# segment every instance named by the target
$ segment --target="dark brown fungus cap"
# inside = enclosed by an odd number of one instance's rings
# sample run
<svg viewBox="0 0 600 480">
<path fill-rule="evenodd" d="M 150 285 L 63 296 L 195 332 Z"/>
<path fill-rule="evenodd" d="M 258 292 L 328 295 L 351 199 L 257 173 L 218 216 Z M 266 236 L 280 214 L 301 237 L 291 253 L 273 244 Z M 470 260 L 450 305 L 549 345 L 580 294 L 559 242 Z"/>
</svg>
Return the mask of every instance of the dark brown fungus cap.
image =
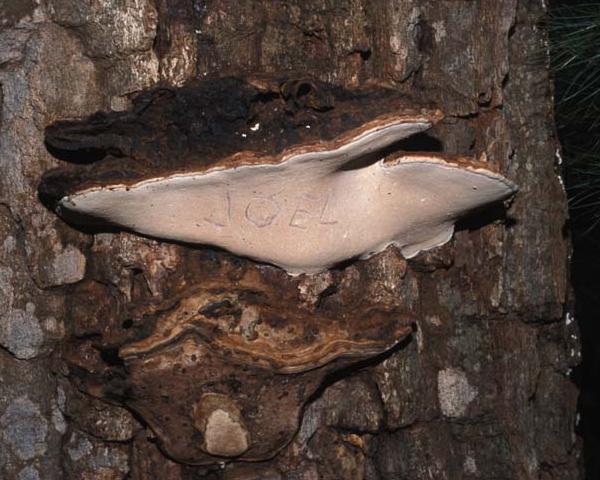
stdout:
<svg viewBox="0 0 600 480">
<path fill-rule="evenodd" d="M 362 301 L 344 313 L 337 308 L 313 310 L 298 303 L 296 288 L 283 289 L 277 281 L 266 281 L 256 269 L 249 270 L 234 283 L 217 273 L 200 286 L 188 288 L 179 295 L 162 303 L 140 309 L 137 314 L 145 319 L 143 334 L 138 339 L 122 341 L 117 353 L 123 364 L 101 374 L 101 378 L 94 379 L 102 369 L 95 365 L 88 368 L 91 373 L 76 374 L 85 379 L 80 387 L 92 394 L 118 400 L 139 414 L 157 435 L 160 447 L 171 457 L 184 463 L 208 465 L 226 461 L 259 461 L 273 457 L 291 440 L 297 431 L 303 406 L 315 393 L 327 375 L 384 353 L 408 336 L 412 330 L 410 316 L 399 308 L 370 305 Z M 114 348 L 116 336 L 110 342 Z"/>
</svg>

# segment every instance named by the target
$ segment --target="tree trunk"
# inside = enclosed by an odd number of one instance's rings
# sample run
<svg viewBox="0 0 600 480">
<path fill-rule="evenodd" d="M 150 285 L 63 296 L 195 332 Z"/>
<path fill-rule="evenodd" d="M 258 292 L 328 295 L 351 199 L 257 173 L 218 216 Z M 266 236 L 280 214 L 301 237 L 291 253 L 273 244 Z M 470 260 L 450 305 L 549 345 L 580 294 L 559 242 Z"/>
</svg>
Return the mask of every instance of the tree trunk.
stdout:
<svg viewBox="0 0 600 480">
<path fill-rule="evenodd" d="M 6 479 L 341 479 L 579 479 L 580 449 L 574 433 L 577 393 L 569 374 L 579 362 L 578 332 L 569 311 L 568 280 L 569 243 L 566 231 L 566 200 L 559 176 L 558 146 L 553 126 L 552 89 L 545 62 L 546 38 L 539 25 L 545 9 L 543 0 L 303 0 L 260 1 L 256 0 L 6 0 L 0 3 L 0 186 L 0 477 Z M 169 295 L 169 282 L 188 269 L 190 258 L 219 263 L 234 261 L 226 253 L 154 241 L 127 233 L 88 234 L 68 226 L 39 202 L 36 191 L 42 172 L 60 164 L 44 147 L 44 128 L 55 120 L 86 116 L 100 110 L 127 110 L 132 95 L 160 82 L 177 87 L 190 79 L 286 70 L 353 88 L 375 80 L 427 99 L 446 114 L 446 119 L 410 147 L 482 157 L 521 187 L 506 216 L 480 215 L 460 226 L 451 243 L 406 262 L 393 248 L 368 260 L 353 262 L 334 274 L 306 278 L 306 290 L 322 293 L 324 282 L 335 291 L 342 310 L 345 300 L 362 296 L 412 312 L 414 334 L 385 357 L 332 377 L 306 407 L 297 437 L 272 460 L 256 463 L 231 463 L 215 469 L 172 462 L 158 447 L 154 432 L 115 401 L 105 402 L 78 390 L 76 362 L 95 355 L 91 346 L 119 318 L 109 299 L 120 298 L 126 304 Z M 119 362 L 105 353 L 94 362 Z M 240 260 L 246 270 L 259 268 L 252 261 Z"/>
</svg>

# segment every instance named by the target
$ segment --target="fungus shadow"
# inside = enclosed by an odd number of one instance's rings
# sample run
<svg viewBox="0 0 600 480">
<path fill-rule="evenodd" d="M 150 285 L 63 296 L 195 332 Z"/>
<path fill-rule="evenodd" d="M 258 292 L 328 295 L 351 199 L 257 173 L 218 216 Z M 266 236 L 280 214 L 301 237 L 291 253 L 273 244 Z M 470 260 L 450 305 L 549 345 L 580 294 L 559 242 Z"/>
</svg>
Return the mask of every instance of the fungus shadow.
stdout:
<svg viewBox="0 0 600 480">
<path fill-rule="evenodd" d="M 411 323 L 412 332 L 392 347 L 379 355 L 357 362 L 338 370 L 333 371 L 325 377 L 315 392 L 309 397 L 305 403 L 301 413 L 301 419 L 304 414 L 306 407 L 318 399 L 329 386 L 345 378 L 347 378 L 364 369 L 376 366 L 392 356 L 396 353 L 406 348 L 412 342 L 413 336 L 417 328 L 415 323 Z"/>
<path fill-rule="evenodd" d="M 86 165 L 87 164 L 91 164 L 101 160 L 106 157 L 107 153 L 105 149 L 91 147 L 74 149 L 63 149 L 50 145 L 46 140 L 44 143 L 47 151 L 55 158 L 70 163 Z"/>
<path fill-rule="evenodd" d="M 368 166 L 389 155 L 400 152 L 443 152 L 443 143 L 438 139 L 425 132 L 421 132 L 402 139 L 395 142 L 382 149 L 363 156 L 359 157 L 344 164 L 338 170 L 343 171 L 357 170 Z"/>
<path fill-rule="evenodd" d="M 497 202 L 472 211 L 464 217 L 455 223 L 455 232 L 460 231 L 471 231 L 478 230 L 487 225 L 496 222 L 501 222 L 508 230 L 519 223 L 515 218 L 510 216 L 502 201 Z"/>
</svg>

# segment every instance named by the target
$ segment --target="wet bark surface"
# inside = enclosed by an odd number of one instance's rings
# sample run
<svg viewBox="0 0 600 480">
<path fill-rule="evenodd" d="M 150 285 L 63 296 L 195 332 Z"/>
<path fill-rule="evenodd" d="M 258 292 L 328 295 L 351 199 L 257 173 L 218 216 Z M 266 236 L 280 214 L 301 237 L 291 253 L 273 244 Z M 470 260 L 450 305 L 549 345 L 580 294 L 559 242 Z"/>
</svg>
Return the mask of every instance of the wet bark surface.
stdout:
<svg viewBox="0 0 600 480">
<path fill-rule="evenodd" d="M 570 370 L 579 363 L 579 337 L 569 309 L 568 256 L 565 196 L 557 172 L 550 83 L 543 58 L 545 38 L 538 25 L 544 13 L 541 0 L 459 1 L 388 0 L 379 2 L 352 0 L 273 1 L 128 0 L 8 2 L 0 3 L 0 233 L 0 477 L 10 479 L 382 479 L 578 479 L 580 448 L 574 434 L 577 392 L 570 379 Z M 156 85 L 180 86 L 189 80 L 288 71 L 353 88 L 375 80 L 402 93 L 426 98 L 447 115 L 432 131 L 415 139 L 410 148 L 481 157 L 521 187 L 508 212 L 488 211 L 463 224 L 450 244 L 407 261 L 392 248 L 365 261 L 356 261 L 317 276 L 293 279 L 279 270 L 208 248 L 194 248 L 117 232 L 92 233 L 71 228 L 41 204 L 36 192 L 43 172 L 62 165 L 44 146 L 44 129 L 55 121 L 86 117 L 98 111 L 124 111 L 130 107 L 133 95 Z M 117 348 L 124 337 L 150 335 L 154 324 L 148 312 L 186 290 L 200 287 L 223 273 L 233 283 L 251 274 L 286 293 L 282 308 L 311 313 L 323 309 L 337 320 L 367 304 L 386 312 L 410 312 L 412 334 L 386 355 L 328 376 L 306 404 L 296 437 L 273 460 L 199 467 L 173 461 L 149 424 L 124 407 L 126 368 Z M 281 412 L 272 408 L 273 424 Z"/>
</svg>

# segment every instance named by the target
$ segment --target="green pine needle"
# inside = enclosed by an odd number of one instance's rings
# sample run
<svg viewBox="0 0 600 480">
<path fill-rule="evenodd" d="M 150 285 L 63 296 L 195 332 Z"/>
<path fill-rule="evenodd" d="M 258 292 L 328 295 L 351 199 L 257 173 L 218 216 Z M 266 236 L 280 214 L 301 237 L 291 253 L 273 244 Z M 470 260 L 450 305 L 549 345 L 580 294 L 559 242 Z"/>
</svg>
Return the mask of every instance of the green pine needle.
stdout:
<svg viewBox="0 0 600 480">
<path fill-rule="evenodd" d="M 559 7 L 552 10 L 547 25 L 550 38 L 550 60 L 555 76 L 556 98 L 556 119 L 566 165 L 565 174 L 571 214 L 574 224 L 574 234 L 584 234 L 600 227 L 600 3 L 586 3 L 584 4 Z"/>
</svg>

